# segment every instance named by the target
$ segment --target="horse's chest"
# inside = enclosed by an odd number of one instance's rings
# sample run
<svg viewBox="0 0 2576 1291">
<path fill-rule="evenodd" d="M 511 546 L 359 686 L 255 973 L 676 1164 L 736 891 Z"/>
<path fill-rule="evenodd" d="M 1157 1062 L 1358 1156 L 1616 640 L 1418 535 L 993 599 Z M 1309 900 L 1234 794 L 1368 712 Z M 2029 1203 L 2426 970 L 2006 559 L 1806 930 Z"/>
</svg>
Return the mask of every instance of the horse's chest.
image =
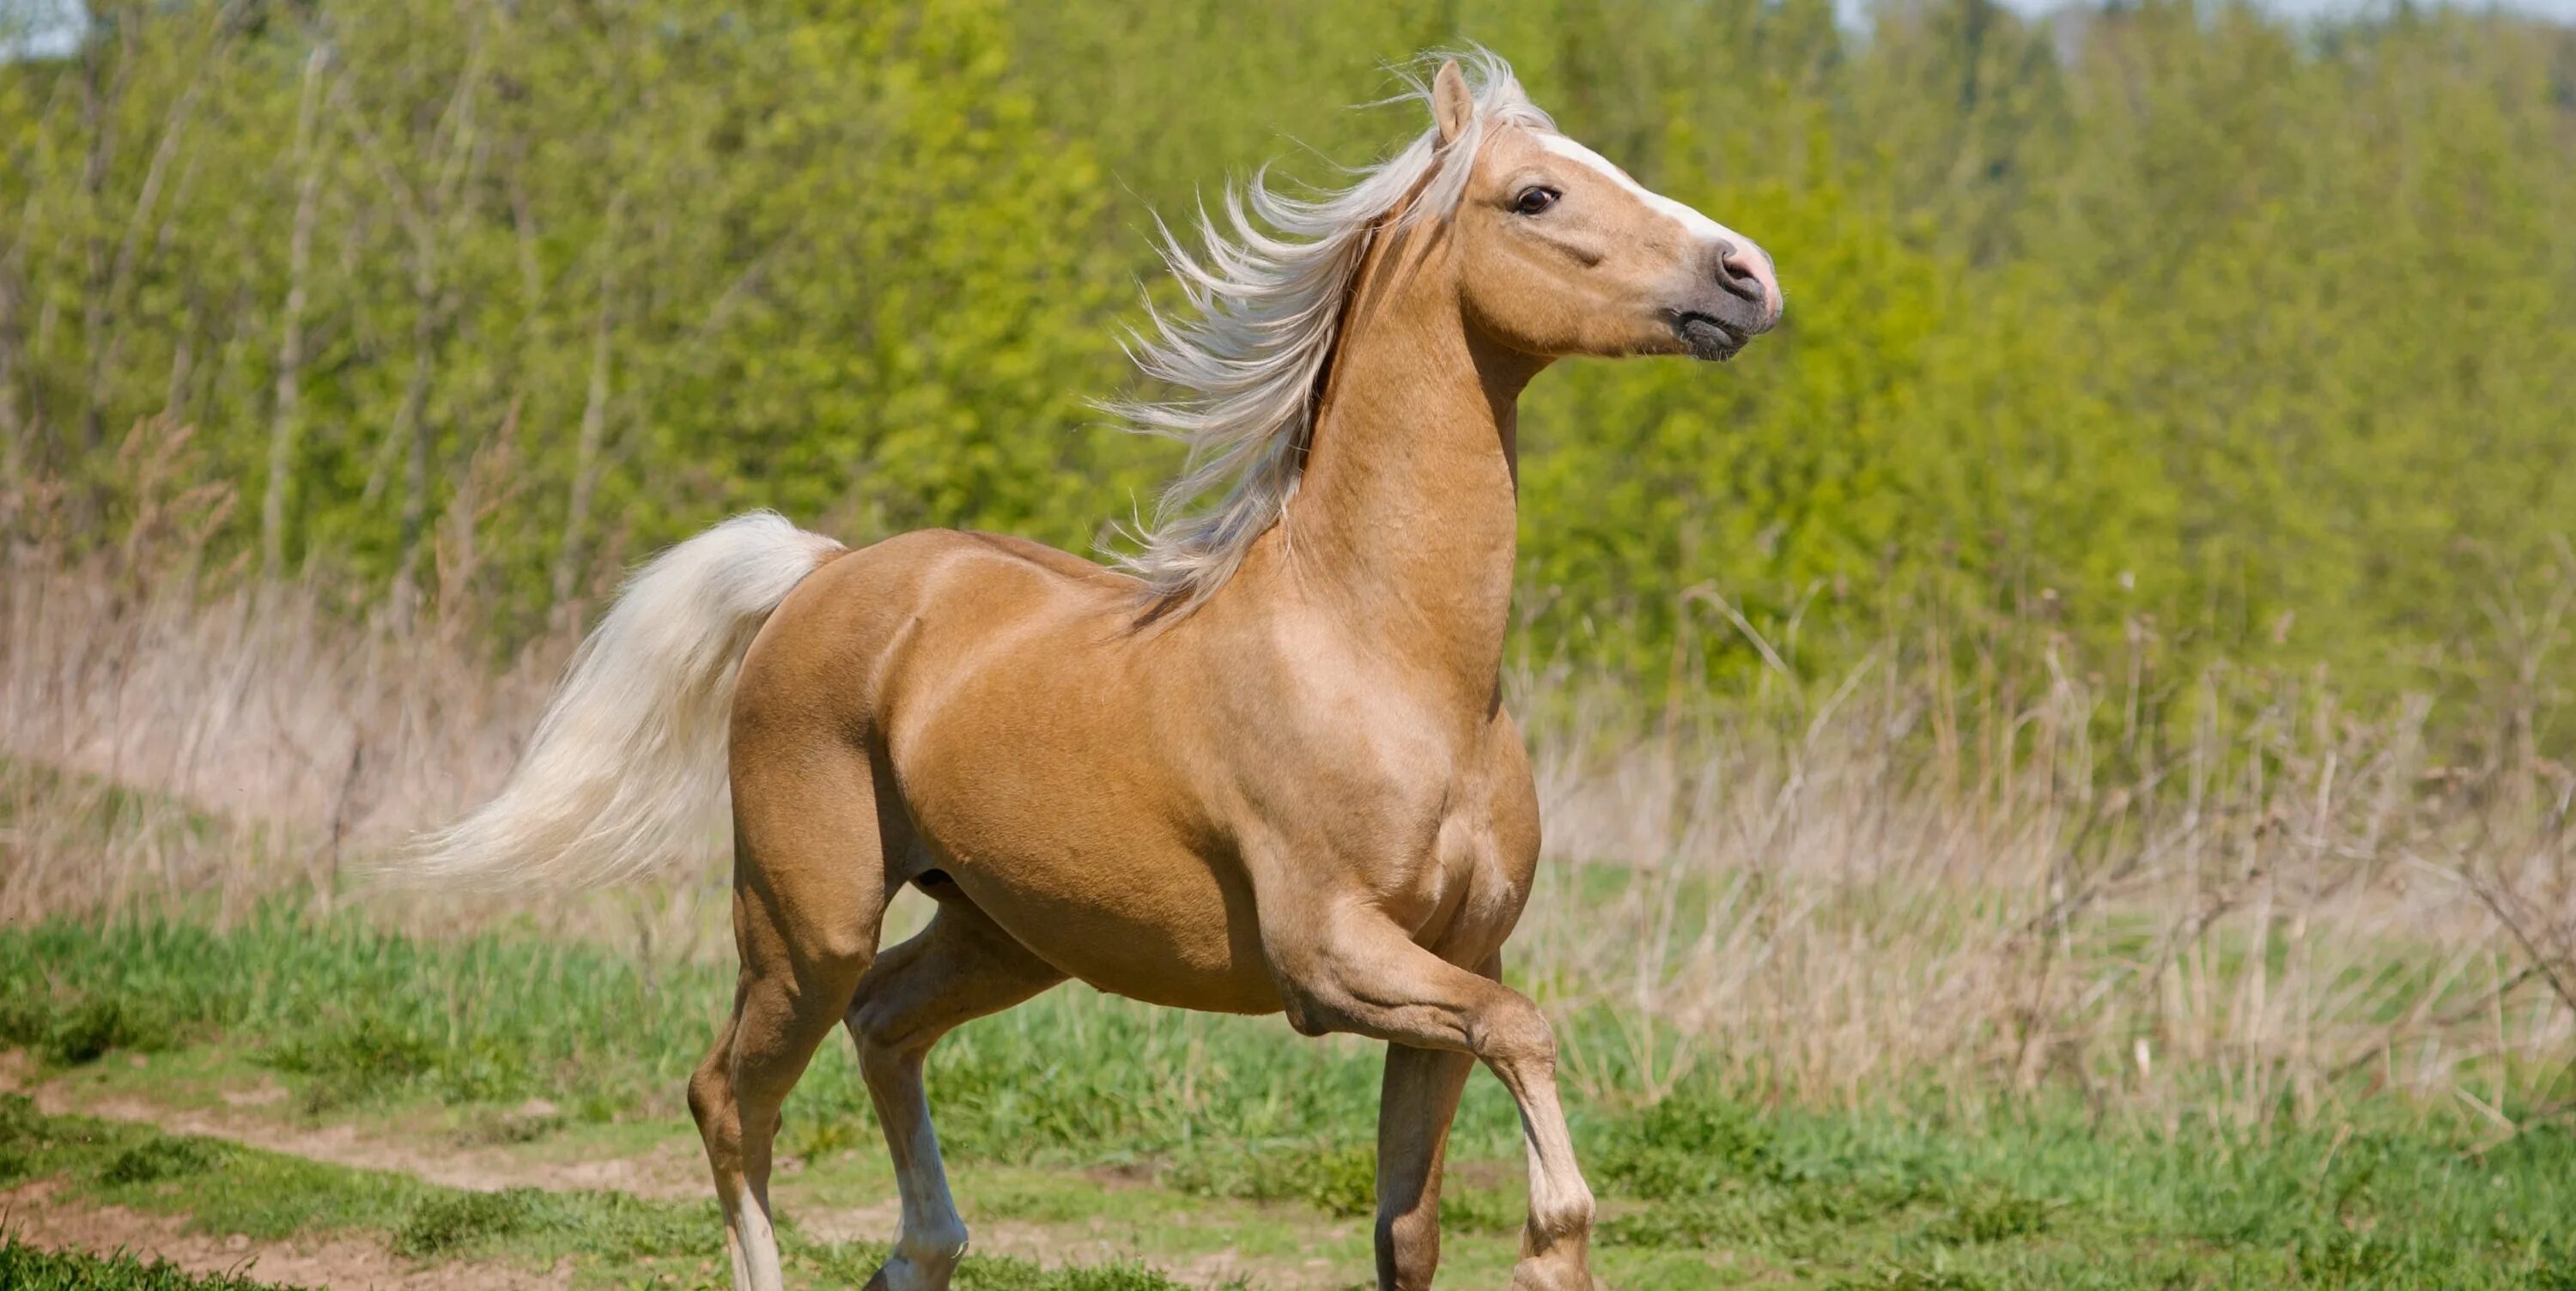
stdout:
<svg viewBox="0 0 2576 1291">
<path fill-rule="evenodd" d="M 1477 962 L 1500 947 L 1517 923 L 1530 891 L 1539 845 L 1534 791 L 1524 767 L 1515 759 L 1489 759 L 1450 788 L 1428 847 L 1418 862 L 1381 896 L 1388 915 L 1412 933 L 1414 941 L 1459 962 Z"/>
</svg>

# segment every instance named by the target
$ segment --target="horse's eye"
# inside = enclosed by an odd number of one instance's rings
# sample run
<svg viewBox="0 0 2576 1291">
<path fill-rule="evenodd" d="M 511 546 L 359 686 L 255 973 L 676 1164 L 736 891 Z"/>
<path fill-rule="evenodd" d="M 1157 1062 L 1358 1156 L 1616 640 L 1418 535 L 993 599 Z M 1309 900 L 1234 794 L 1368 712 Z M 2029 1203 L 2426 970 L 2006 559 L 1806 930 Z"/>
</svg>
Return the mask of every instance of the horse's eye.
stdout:
<svg viewBox="0 0 2576 1291">
<path fill-rule="evenodd" d="M 1521 191 L 1516 198 L 1513 208 L 1517 214 L 1528 216 L 1541 214 L 1553 206 L 1561 197 L 1560 191 L 1544 186 L 1533 186 Z"/>
</svg>

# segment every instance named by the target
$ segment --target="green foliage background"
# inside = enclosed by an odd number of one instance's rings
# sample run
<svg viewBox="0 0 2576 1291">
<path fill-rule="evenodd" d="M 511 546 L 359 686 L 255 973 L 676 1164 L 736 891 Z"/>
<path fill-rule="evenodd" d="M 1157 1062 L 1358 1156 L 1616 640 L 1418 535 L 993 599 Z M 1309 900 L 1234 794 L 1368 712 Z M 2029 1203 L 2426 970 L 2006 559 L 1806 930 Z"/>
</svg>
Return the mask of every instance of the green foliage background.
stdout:
<svg viewBox="0 0 2576 1291">
<path fill-rule="evenodd" d="M 1567 130 L 1769 247 L 1791 297 L 1787 327 L 1722 371 L 1666 361 L 1563 366 L 1526 403 L 1523 517 L 1526 645 L 1659 681 L 1746 676 L 1755 655 L 1707 610 L 1721 598 L 1800 667 L 1826 676 L 1867 649 L 2010 625 L 2096 669 L 2151 654 L 2173 676 L 2218 656 L 2272 667 L 2324 663 L 2363 692 L 2565 687 L 2547 597 L 2576 579 L 2576 32 L 2530 19 L 2399 6 L 2368 18 L 2293 25 L 2241 6 L 2153 0 L 2029 21 L 1983 0 L 1888 4 L 1855 29 L 1822 0 L 1424 0 L 796 3 L 235 0 L 234 4 L 100 5 L 79 57 L 0 66 L 0 471 L 17 527 L 107 542 L 136 508 L 127 429 L 148 417 L 197 428 L 168 470 L 233 485 L 240 502 L 207 539 L 212 555 L 402 598 L 470 590 L 499 604 L 511 638 L 598 594 L 622 564 L 733 509 L 764 504 L 858 540 L 917 525 L 991 526 L 1089 549 L 1176 463 L 1171 447 L 1104 429 L 1086 403 L 1129 384 L 1117 339 L 1153 276 L 1147 230 L 1267 158 L 1316 180 L 1419 129 L 1407 110 L 1349 112 L 1390 90 L 1384 62 L 1471 39 L 1504 53 Z"/>
</svg>

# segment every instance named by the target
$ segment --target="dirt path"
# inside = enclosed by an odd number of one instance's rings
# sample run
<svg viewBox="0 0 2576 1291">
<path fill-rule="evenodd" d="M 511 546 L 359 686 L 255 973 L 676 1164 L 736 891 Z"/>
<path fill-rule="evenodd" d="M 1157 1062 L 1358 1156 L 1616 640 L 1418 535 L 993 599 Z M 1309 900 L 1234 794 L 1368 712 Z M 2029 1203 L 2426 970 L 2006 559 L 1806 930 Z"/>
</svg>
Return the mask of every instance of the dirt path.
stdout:
<svg viewBox="0 0 2576 1291">
<path fill-rule="evenodd" d="M 463 1260 L 421 1265 L 395 1255 L 382 1240 L 347 1233 L 301 1240 L 257 1242 L 242 1234 L 222 1235 L 186 1232 L 187 1218 L 90 1205 L 53 1196 L 57 1181 L 41 1181 L 0 1192 L 0 1221 L 18 1240 L 43 1249 L 111 1253 L 121 1251 L 169 1261 L 193 1273 L 228 1273 L 291 1286 L 322 1288 L 377 1288 L 386 1291 L 561 1291 L 572 1283 L 569 1264 L 541 1273 L 492 1262 Z"/>
<path fill-rule="evenodd" d="M 20 1054 L 0 1054 L 0 1091 L 29 1093 L 41 1112 L 135 1123 L 345 1167 L 402 1173 L 445 1186 L 482 1192 L 510 1188 L 617 1191 L 660 1200 L 694 1200 L 704 1195 L 703 1167 L 691 1143 L 660 1144 L 643 1155 L 566 1161 L 443 1141 L 440 1136 L 405 1138 L 351 1124 L 305 1125 L 283 1120 L 271 1110 L 288 1092 L 273 1082 L 220 1092 L 223 1107 L 172 1108 L 130 1093 L 99 1091 L 70 1076 L 29 1084 Z M 421 1267 L 392 1254 L 381 1239 L 349 1234 L 275 1242 L 187 1233 L 185 1219 L 53 1199 L 50 1181 L 0 1192 L 0 1212 L 22 1240 L 51 1249 L 125 1250 L 167 1258 L 194 1272 L 233 1270 L 288 1284 L 457 1291 L 567 1286 L 569 1267 L 542 1274 L 491 1262 L 449 1261 Z M 1084 1224 L 989 1219 L 973 1223 L 975 1250 L 1050 1264 L 1099 1263 L 1139 1258 L 1112 1226 L 1096 1218 Z M 1146 1257 L 1146 1262 L 1191 1287 L 1217 1287 L 1248 1277 L 1262 1287 L 1306 1291 L 1338 1284 L 1330 1260 L 1251 1259 L 1229 1249 L 1181 1261 Z M 821 1241 L 886 1240 L 896 1229 L 900 1206 L 891 1195 L 873 1204 L 824 1208 L 789 1201 L 802 1232 Z M 797 1163 L 782 1162 L 790 1179 Z"/>
<path fill-rule="evenodd" d="M 704 1192 L 704 1170 L 694 1155 L 660 1148 L 644 1156 L 555 1161 L 447 1142 L 407 1140 L 366 1133 L 352 1124 L 304 1125 L 283 1121 L 260 1110 L 284 1099 L 287 1091 L 272 1083 L 222 1093 L 223 1108 L 174 1109 L 128 1094 L 98 1094 L 68 1079 L 55 1079 L 29 1090 L 40 1112 L 146 1124 L 168 1133 L 200 1136 L 347 1167 L 403 1173 L 445 1186 L 483 1192 L 513 1187 L 621 1191 L 659 1200 L 692 1199 Z"/>
</svg>

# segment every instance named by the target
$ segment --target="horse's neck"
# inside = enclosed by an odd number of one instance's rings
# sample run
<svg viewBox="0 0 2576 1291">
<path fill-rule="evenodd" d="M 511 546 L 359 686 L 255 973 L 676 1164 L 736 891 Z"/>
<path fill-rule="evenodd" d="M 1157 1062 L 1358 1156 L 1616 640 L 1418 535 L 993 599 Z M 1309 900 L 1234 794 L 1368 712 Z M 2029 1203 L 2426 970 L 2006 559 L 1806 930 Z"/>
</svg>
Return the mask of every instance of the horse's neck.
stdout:
<svg viewBox="0 0 2576 1291">
<path fill-rule="evenodd" d="M 1461 698 L 1480 705 L 1489 700 L 1498 677 L 1513 581 L 1516 540 L 1516 399 L 1539 363 L 1479 341 L 1463 323 L 1440 240 L 1391 253 L 1402 259 L 1421 249 L 1421 261 L 1393 266 L 1372 262 L 1360 277 L 1367 286 L 1349 310 L 1312 436 L 1301 483 L 1288 508 L 1276 557 L 1300 598 L 1337 610 L 1353 631 L 1368 635 L 1373 653 L 1395 656 L 1455 684 Z"/>
</svg>

